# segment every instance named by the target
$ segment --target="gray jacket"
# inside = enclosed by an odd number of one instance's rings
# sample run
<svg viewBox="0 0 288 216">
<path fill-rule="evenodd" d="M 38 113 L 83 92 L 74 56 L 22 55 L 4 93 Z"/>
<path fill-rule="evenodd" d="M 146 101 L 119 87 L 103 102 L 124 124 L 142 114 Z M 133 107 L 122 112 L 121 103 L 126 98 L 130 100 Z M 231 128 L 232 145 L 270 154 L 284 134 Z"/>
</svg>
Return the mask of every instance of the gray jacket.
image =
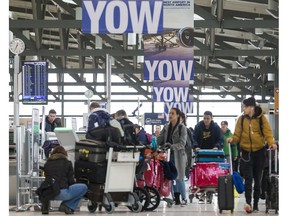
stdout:
<svg viewBox="0 0 288 216">
<path fill-rule="evenodd" d="M 185 170 L 187 158 L 185 151 L 185 147 L 187 138 L 187 133 L 186 126 L 181 123 L 179 123 L 175 129 L 172 136 L 172 142 L 173 140 L 172 147 L 171 147 L 174 151 L 175 165 L 178 172 L 178 177 L 176 178 L 180 180 L 184 179 L 185 174 Z M 168 134 L 169 123 L 165 125 L 161 131 L 159 136 L 157 137 L 157 141 L 158 145 L 164 145 L 166 142 Z M 181 130 L 179 134 L 179 125 L 182 124 Z"/>
</svg>

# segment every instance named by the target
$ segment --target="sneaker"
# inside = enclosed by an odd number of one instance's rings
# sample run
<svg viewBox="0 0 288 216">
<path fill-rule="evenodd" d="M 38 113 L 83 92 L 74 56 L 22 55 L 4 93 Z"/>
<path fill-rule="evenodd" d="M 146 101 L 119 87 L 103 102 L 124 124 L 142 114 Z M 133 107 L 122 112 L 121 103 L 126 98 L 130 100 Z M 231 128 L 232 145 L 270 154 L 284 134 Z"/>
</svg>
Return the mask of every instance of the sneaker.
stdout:
<svg viewBox="0 0 288 216">
<path fill-rule="evenodd" d="M 187 199 L 183 199 L 181 203 L 181 206 L 183 206 L 187 205 L 188 201 L 187 203 Z"/>
<path fill-rule="evenodd" d="M 245 212 L 249 214 L 252 213 L 251 205 L 247 204 L 245 204 L 244 206 L 244 210 L 247 211 Z"/>
</svg>

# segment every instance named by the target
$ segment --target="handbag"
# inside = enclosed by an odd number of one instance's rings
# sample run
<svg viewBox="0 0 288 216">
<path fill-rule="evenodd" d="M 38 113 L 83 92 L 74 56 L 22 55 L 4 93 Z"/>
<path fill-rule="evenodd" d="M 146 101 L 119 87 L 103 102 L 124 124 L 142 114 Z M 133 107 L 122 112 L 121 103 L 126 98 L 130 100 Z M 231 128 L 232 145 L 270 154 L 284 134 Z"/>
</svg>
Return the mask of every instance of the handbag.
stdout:
<svg viewBox="0 0 288 216">
<path fill-rule="evenodd" d="M 42 202 L 46 202 L 50 200 L 55 199 L 53 198 L 60 194 L 60 187 L 57 181 L 53 178 L 45 178 L 45 179 L 41 184 L 39 188 L 37 188 L 36 193 L 39 197 L 39 200 Z"/>
</svg>

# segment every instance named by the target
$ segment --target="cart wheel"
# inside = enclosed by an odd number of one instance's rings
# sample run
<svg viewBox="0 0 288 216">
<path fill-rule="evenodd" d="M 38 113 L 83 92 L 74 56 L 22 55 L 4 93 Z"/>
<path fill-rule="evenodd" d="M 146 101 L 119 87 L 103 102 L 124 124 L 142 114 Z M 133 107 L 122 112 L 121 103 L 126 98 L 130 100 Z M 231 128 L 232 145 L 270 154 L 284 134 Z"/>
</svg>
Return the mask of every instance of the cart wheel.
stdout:
<svg viewBox="0 0 288 216">
<path fill-rule="evenodd" d="M 193 202 L 194 194 L 190 194 L 189 197 L 190 203 L 192 203 Z"/>
<path fill-rule="evenodd" d="M 210 205 L 212 202 L 213 198 L 213 194 L 212 193 L 208 193 L 207 196 L 207 201 Z"/>
<path fill-rule="evenodd" d="M 103 205 L 102 205 L 105 209 L 107 213 L 111 213 L 110 214 L 114 212 L 115 208 L 115 204 L 112 199 L 111 195 L 109 193 L 105 193 L 103 197 Z"/>
<path fill-rule="evenodd" d="M 135 187 L 134 190 L 134 192 L 138 195 L 139 199 L 140 203 L 141 201 L 142 207 L 142 211 L 146 210 L 146 209 L 149 205 L 150 200 L 150 196 L 148 192 L 143 188 L 137 187 Z M 130 208 L 129 209 L 132 211 Z"/>
<path fill-rule="evenodd" d="M 154 210 L 159 206 L 161 199 L 159 192 L 154 188 L 152 187 L 145 186 L 145 188 L 148 192 L 150 196 L 150 200 L 149 205 L 146 209 L 148 211 L 152 211 Z"/>
<path fill-rule="evenodd" d="M 234 209 L 231 209 L 231 213 L 235 212 L 234 211 Z"/>
<path fill-rule="evenodd" d="M 106 206 L 105 205 L 105 209 L 108 214 L 112 214 L 115 210 L 115 206 L 114 202 L 110 202 L 110 204 Z"/>
<path fill-rule="evenodd" d="M 220 215 L 222 213 L 222 209 L 220 209 L 219 211 Z"/>
<path fill-rule="evenodd" d="M 97 202 L 89 200 L 87 206 L 88 209 L 90 213 L 94 213 L 97 209 L 98 205 Z"/>
<path fill-rule="evenodd" d="M 135 202 L 137 203 L 132 204 L 131 208 L 130 205 L 128 208 L 133 212 L 137 213 L 141 211 L 142 209 L 142 205 L 140 201 Z"/>
</svg>

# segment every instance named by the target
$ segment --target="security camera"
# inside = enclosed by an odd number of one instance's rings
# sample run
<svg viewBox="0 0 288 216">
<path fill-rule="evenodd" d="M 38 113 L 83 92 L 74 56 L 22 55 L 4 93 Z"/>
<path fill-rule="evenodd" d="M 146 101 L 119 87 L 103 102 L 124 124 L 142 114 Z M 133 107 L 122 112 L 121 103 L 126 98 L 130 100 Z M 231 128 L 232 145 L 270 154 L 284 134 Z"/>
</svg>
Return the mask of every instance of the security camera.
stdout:
<svg viewBox="0 0 288 216">
<path fill-rule="evenodd" d="M 176 33 L 177 39 L 177 43 L 182 46 L 185 47 L 190 48 L 194 46 L 194 38 L 193 36 L 194 32 L 193 28 L 189 27 L 186 27 L 181 29 Z"/>
</svg>

